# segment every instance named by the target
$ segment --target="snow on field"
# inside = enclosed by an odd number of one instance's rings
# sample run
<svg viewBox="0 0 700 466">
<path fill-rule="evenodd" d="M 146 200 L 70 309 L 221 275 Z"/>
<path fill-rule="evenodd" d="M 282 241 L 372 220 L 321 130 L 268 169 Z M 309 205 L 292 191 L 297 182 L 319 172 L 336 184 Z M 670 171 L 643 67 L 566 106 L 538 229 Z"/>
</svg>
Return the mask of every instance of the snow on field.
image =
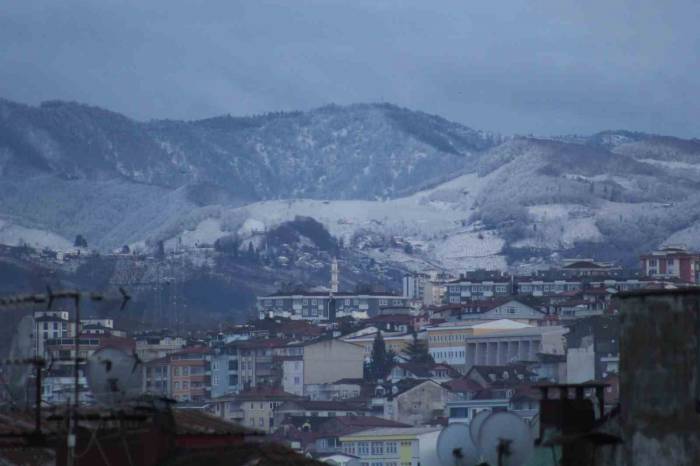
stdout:
<svg viewBox="0 0 700 466">
<path fill-rule="evenodd" d="M 455 271 L 482 269 L 505 269 L 507 264 L 504 256 L 500 254 L 505 242 L 496 233 L 488 231 L 481 232 L 465 232 L 454 234 L 444 239 L 432 242 L 435 259 L 449 269 Z"/>
<path fill-rule="evenodd" d="M 184 231 L 166 242 L 166 248 L 177 246 L 191 247 L 203 244 L 213 244 L 218 238 L 235 232 L 244 240 L 256 238 L 260 233 L 297 216 L 310 216 L 321 222 L 333 236 L 344 239 L 347 244 L 356 233 L 376 233 L 388 237 L 400 237 L 420 247 L 414 254 L 406 254 L 400 249 L 387 249 L 383 251 L 372 251 L 372 257 L 400 264 L 409 269 L 419 269 L 425 266 L 449 268 L 455 270 L 484 267 L 489 268 L 505 266 L 505 259 L 499 255 L 504 243 L 495 233 L 488 233 L 480 239 L 478 233 L 469 230 L 465 223 L 471 214 L 470 208 L 484 181 L 473 173 L 459 177 L 437 187 L 402 198 L 384 201 L 333 201 L 298 199 L 259 202 L 236 208 L 222 208 L 198 223 L 194 229 Z M 219 219 L 238 219 L 236 223 Z"/>
<path fill-rule="evenodd" d="M 37 249 L 42 249 L 47 248 L 61 252 L 73 250 L 74 248 L 71 242 L 62 236 L 47 231 L 19 226 L 8 221 L 0 219 L 0 244 L 15 246 L 19 246 L 25 244 Z"/>
<path fill-rule="evenodd" d="M 589 208 L 583 206 L 567 204 L 551 204 L 549 205 L 538 205 L 529 207 L 528 211 L 534 221 L 527 238 L 516 242 L 513 246 L 520 247 L 551 248 L 566 248 L 574 246 L 575 242 L 586 241 L 600 241 L 604 238 L 596 225 L 595 216 Z"/>
<path fill-rule="evenodd" d="M 177 247 L 194 248 L 205 245 L 213 245 L 216 240 L 229 233 L 222 230 L 221 224 L 220 220 L 213 218 L 206 218 L 199 223 L 193 230 L 185 230 L 175 238 L 172 238 L 165 242 L 166 249 L 172 249 Z"/>
</svg>

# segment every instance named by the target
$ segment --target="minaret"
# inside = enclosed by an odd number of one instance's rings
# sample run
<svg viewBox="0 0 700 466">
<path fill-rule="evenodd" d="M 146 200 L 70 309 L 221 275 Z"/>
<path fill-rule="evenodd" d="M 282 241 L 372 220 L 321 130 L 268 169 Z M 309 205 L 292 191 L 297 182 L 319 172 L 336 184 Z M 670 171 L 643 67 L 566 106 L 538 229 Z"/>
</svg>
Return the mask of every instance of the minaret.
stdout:
<svg viewBox="0 0 700 466">
<path fill-rule="evenodd" d="M 332 293 L 337 293 L 339 288 L 339 272 L 337 259 L 333 258 L 331 265 L 331 277 L 330 288 Z"/>
</svg>

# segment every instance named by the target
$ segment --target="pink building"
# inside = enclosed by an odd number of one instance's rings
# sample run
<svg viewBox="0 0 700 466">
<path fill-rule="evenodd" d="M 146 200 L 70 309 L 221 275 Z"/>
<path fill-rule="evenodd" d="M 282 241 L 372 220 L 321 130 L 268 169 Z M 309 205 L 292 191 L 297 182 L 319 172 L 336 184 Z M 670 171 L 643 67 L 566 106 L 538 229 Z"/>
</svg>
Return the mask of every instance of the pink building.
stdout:
<svg viewBox="0 0 700 466">
<path fill-rule="evenodd" d="M 674 246 L 670 246 L 660 250 L 641 256 L 641 268 L 644 275 L 655 278 L 677 279 L 689 283 L 700 283 L 700 252 L 690 252 L 683 247 Z"/>
</svg>

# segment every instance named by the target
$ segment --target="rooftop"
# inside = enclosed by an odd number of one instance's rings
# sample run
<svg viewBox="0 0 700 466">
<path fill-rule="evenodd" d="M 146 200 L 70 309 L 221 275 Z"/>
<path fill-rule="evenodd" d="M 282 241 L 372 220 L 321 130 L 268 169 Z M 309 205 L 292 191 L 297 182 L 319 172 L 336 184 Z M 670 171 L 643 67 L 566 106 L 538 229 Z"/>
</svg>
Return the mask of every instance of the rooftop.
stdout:
<svg viewBox="0 0 700 466">
<path fill-rule="evenodd" d="M 435 427 L 423 426 L 421 427 L 400 427 L 380 428 L 376 428 L 360 431 L 347 436 L 347 437 L 386 436 L 413 436 L 437 431 L 442 429 L 439 427 Z"/>
</svg>

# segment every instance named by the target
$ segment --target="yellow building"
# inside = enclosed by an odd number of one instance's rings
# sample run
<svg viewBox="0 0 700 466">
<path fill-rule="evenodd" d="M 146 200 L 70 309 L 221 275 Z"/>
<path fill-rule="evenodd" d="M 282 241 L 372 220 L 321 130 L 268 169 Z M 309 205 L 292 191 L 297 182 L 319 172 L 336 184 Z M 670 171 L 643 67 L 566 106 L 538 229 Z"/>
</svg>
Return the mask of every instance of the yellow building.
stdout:
<svg viewBox="0 0 700 466">
<path fill-rule="evenodd" d="M 435 453 L 437 438 L 441 429 L 436 427 L 409 427 L 405 428 L 375 428 L 340 437 L 344 453 L 359 457 L 361 466 L 404 466 L 435 465 L 439 463 Z"/>
<path fill-rule="evenodd" d="M 464 369 L 466 364 L 465 341 L 468 337 L 487 334 L 505 330 L 517 330 L 533 326 L 507 319 L 499 320 L 472 322 L 450 322 L 426 328 L 429 351 L 436 362 L 449 364 L 460 370 Z"/>
<path fill-rule="evenodd" d="M 401 354 L 407 346 L 413 341 L 413 337 L 411 333 L 389 332 L 382 331 L 382 338 L 384 339 L 386 349 L 392 351 L 396 354 Z M 365 359 L 370 359 L 374 341 L 376 337 L 376 331 L 374 333 L 343 338 L 346 343 L 351 343 L 363 347 Z"/>
</svg>

